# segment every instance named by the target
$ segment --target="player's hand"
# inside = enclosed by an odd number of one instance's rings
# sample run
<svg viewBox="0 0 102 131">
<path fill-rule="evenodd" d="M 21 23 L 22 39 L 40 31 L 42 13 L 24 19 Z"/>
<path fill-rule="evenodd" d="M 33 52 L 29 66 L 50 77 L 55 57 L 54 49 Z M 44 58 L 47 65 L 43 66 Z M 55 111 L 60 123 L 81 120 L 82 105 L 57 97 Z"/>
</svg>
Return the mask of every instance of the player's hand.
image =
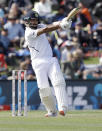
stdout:
<svg viewBox="0 0 102 131">
<path fill-rule="evenodd" d="M 60 23 L 60 27 L 65 30 L 66 30 L 70 29 L 72 24 L 72 20 L 70 19 L 68 22 L 66 18 L 64 18 Z"/>
</svg>

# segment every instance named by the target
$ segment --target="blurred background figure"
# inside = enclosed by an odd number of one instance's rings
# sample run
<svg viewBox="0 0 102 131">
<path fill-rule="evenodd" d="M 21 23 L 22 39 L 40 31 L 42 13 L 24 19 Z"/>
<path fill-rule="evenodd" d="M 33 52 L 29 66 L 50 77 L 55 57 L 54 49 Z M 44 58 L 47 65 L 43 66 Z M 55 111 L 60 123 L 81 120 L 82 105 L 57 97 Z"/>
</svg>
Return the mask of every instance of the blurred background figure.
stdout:
<svg viewBox="0 0 102 131">
<path fill-rule="evenodd" d="M 69 54 L 73 54 L 72 53 L 75 49 L 72 41 L 67 40 L 67 41 L 64 42 L 62 46 L 63 50 L 62 48 L 61 55 L 61 62 L 64 62 L 69 61 L 70 57 L 69 58 Z"/>
<path fill-rule="evenodd" d="M 63 62 L 63 66 L 61 67 L 64 69 L 62 69 L 64 73 L 66 78 L 69 79 L 82 79 L 83 77 L 83 72 L 85 68 L 85 66 L 83 60 L 83 55 L 82 50 L 78 49 L 75 50 L 71 53 L 70 51 L 67 55 L 67 59 L 68 58 L 66 62 Z"/>
<path fill-rule="evenodd" d="M 11 8 L 10 6 L 9 14 L 13 15 L 15 18 L 20 19 L 22 14 L 23 14 L 22 9 L 21 11 L 17 3 L 12 3 Z"/>
<path fill-rule="evenodd" d="M 52 11 L 52 6 L 55 4 L 57 4 L 57 1 L 55 0 L 39 0 L 39 2 L 34 3 L 34 10 L 37 11 L 42 21 L 43 20 L 47 22 L 47 23 L 51 23 L 52 21 L 52 19 L 54 15 Z"/>
<path fill-rule="evenodd" d="M 49 0 L 39 0 L 39 2 L 34 5 L 34 10 L 38 12 L 41 17 L 42 15 L 42 17 L 47 15 L 50 14 L 51 14 L 52 10 L 52 2 Z"/>
<path fill-rule="evenodd" d="M 65 5 L 64 7 L 63 5 L 59 7 L 58 11 L 52 19 L 53 22 L 62 20 L 67 14 L 66 15 L 65 9 Z"/>
<path fill-rule="evenodd" d="M 74 51 L 72 55 L 73 55 L 72 58 L 72 69 L 73 75 L 71 76 L 75 78 L 73 79 L 82 79 L 83 77 L 83 71 L 85 70 L 85 66 L 83 60 L 83 54 L 82 50 L 78 49 L 75 51 Z"/>
<path fill-rule="evenodd" d="M 36 79 L 35 74 L 32 68 L 30 57 L 26 57 L 25 60 L 23 60 L 20 64 L 20 69 L 23 70 L 27 70 L 27 80 L 32 80 Z"/>
<path fill-rule="evenodd" d="M 23 9 L 26 8 L 24 9 L 28 9 L 27 10 L 32 8 L 32 4 L 30 0 L 11 0 L 8 2 L 8 6 L 10 9 L 13 3 L 19 4 L 17 5 Z"/>
<path fill-rule="evenodd" d="M 92 67 L 85 70 L 83 74 L 84 74 L 83 77 L 83 79 L 102 79 L 102 57 L 100 57 L 99 60 L 99 64 L 96 66 L 92 68 Z"/>
<path fill-rule="evenodd" d="M 8 71 L 7 70 L 7 64 L 5 60 L 5 55 L 1 53 L 0 54 L 0 72 Z"/>
<path fill-rule="evenodd" d="M 87 26 L 87 24 L 93 25 L 91 24 L 93 24 L 92 20 L 91 15 L 87 7 L 85 7 L 85 5 L 81 2 L 79 2 L 78 6 L 81 7 L 81 10 L 79 14 L 79 18 L 78 16 L 80 22 L 81 22 L 83 27 Z"/>
<path fill-rule="evenodd" d="M 5 24 L 5 13 L 2 7 L 0 7 L 0 32 L 1 30 L 2 29 L 4 24 Z"/>
<path fill-rule="evenodd" d="M 18 46 L 19 46 L 20 38 L 23 37 L 24 37 L 24 30 L 21 24 L 20 23 L 16 23 L 17 18 L 18 17 L 14 16 L 12 13 L 8 15 L 8 20 L 6 24 L 5 23 L 4 28 L 8 30 L 8 37 L 10 41 L 10 46 L 14 47 L 15 45 Z"/>
<path fill-rule="evenodd" d="M 0 44 L 3 48 L 4 52 L 4 54 L 8 54 L 7 53 L 9 49 L 10 41 L 8 38 L 8 30 L 3 28 L 2 27 L 0 38 Z"/>
</svg>

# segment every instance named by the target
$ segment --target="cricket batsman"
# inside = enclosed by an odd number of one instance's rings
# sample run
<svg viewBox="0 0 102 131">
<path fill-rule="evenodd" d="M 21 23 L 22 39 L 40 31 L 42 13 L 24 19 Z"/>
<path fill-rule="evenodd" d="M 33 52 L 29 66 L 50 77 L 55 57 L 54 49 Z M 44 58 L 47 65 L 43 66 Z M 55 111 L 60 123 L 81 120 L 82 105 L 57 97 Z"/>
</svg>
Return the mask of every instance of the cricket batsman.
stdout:
<svg viewBox="0 0 102 131">
<path fill-rule="evenodd" d="M 50 79 L 51 82 L 53 86 L 58 105 L 59 114 L 63 116 L 65 116 L 68 107 L 67 100 L 67 96 L 65 88 L 66 86 L 64 78 L 59 65 L 57 58 L 53 57 L 52 49 L 51 48 L 48 40 L 46 36 L 46 33 L 62 28 L 64 30 L 68 30 L 71 26 L 71 18 L 70 16 L 68 20 L 68 17 L 65 18 L 61 21 L 55 22 L 50 25 L 45 25 L 40 23 L 39 16 L 40 15 L 36 12 L 31 10 L 28 13 L 24 18 L 25 23 L 26 27 L 25 32 L 25 40 L 24 47 L 28 47 L 30 51 L 32 66 L 36 75 L 38 87 L 39 89 L 39 93 L 41 100 L 45 107 L 47 111 L 47 114 L 44 115 L 47 117 L 53 117 L 57 116 L 57 111 L 55 102 L 53 94 L 52 94 L 48 79 Z"/>
</svg>

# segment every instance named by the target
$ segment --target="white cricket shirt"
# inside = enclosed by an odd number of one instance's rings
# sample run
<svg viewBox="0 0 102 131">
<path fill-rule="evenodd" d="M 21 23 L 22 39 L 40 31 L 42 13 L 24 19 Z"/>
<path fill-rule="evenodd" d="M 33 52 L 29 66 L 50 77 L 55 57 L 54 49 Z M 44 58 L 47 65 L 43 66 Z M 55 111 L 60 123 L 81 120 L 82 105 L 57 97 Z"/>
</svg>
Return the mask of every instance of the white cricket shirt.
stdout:
<svg viewBox="0 0 102 131">
<path fill-rule="evenodd" d="M 44 58 L 48 58 L 53 56 L 51 47 L 49 42 L 46 36 L 46 34 L 42 34 L 38 36 L 37 35 L 37 30 L 40 28 L 42 28 L 46 26 L 43 24 L 39 24 L 37 29 L 32 29 L 28 27 L 26 27 L 25 34 L 25 44 L 24 44 L 26 47 L 27 45 L 30 51 L 31 56 L 31 60 L 41 59 Z"/>
</svg>

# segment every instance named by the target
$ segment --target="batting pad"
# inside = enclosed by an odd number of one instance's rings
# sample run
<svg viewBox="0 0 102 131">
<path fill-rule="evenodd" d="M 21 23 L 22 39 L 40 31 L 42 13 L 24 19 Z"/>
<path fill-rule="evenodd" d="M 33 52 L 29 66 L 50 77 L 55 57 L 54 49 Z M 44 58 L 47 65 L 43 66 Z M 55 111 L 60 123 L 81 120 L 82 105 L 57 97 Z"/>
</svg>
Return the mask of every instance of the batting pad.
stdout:
<svg viewBox="0 0 102 131">
<path fill-rule="evenodd" d="M 42 102 L 45 106 L 47 111 L 50 113 L 50 112 L 55 113 L 56 113 L 56 106 L 54 96 L 53 96 L 50 88 L 41 88 L 43 89 L 39 89 L 39 94 Z"/>
<path fill-rule="evenodd" d="M 59 112 L 61 110 L 63 110 L 63 107 L 66 107 L 67 110 L 68 106 L 67 100 L 68 100 L 66 91 L 65 87 L 65 83 L 63 82 L 58 83 L 60 84 L 57 83 L 54 87 L 56 97 L 58 105 Z"/>
</svg>

